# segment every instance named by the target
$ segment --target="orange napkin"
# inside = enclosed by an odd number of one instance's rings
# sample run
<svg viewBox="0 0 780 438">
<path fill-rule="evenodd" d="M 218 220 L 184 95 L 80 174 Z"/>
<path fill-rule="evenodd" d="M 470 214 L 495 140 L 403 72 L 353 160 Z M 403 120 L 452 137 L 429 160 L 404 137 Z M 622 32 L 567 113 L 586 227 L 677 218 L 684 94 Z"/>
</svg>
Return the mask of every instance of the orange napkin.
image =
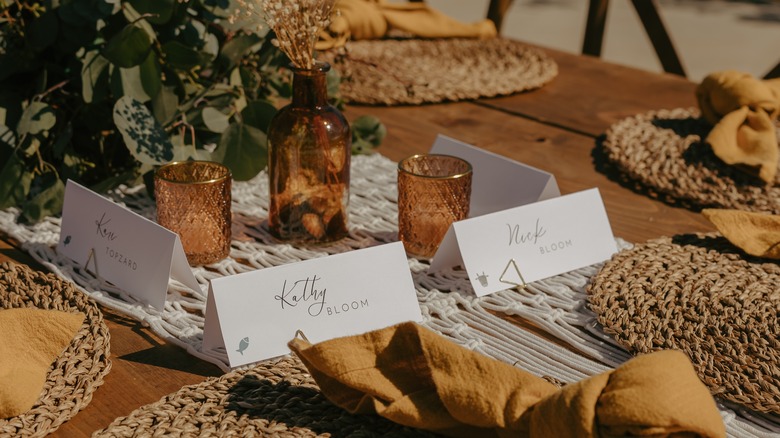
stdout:
<svg viewBox="0 0 780 438">
<path fill-rule="evenodd" d="M 733 244 L 749 254 L 754 256 L 775 259 L 780 259 L 780 216 L 769 214 L 727 209 L 703 209 L 702 214 L 715 225 L 719 232 Z"/>
<path fill-rule="evenodd" d="M 323 33 L 316 47 L 319 51 L 343 45 L 347 39 L 357 40 L 382 38 L 391 29 L 397 29 L 422 38 L 471 37 L 483 38 L 494 37 L 498 34 L 492 21 L 486 19 L 475 23 L 464 23 L 454 19 L 422 3 L 389 3 L 384 0 L 338 0 L 334 8 L 335 14 L 332 18 L 328 31 Z"/>
<path fill-rule="evenodd" d="M 45 383 L 50 366 L 69 344 L 82 325 L 85 317 L 84 313 L 69 313 L 53 310 L 46 310 L 35 308 L 16 308 L 0 310 L 0 418 L 14 417 L 31 409 L 38 399 Z"/>
<path fill-rule="evenodd" d="M 634 358 L 615 370 L 566 386 L 561 389 L 527 372 L 461 347 L 414 323 L 405 323 L 360 335 L 330 340 L 314 345 L 296 337 L 288 345 L 301 359 L 329 400 L 352 413 L 375 413 L 397 423 L 452 436 L 509 437 L 605 437 L 621 435 L 646 436 L 663 436 L 675 434 L 706 437 L 725 437 L 725 427 L 711 395 L 700 381 L 686 356 L 679 351 L 662 351 Z"/>
<path fill-rule="evenodd" d="M 730 165 L 741 165 L 753 170 L 757 170 L 758 176 L 767 183 L 774 182 L 780 154 L 775 123 L 780 115 L 780 79 L 762 80 L 757 79 L 748 74 L 735 71 L 723 71 L 710 74 L 700 83 L 696 90 L 696 95 L 702 114 L 706 120 L 714 126 L 706 140 L 712 147 L 715 154 L 726 163 Z"/>
</svg>

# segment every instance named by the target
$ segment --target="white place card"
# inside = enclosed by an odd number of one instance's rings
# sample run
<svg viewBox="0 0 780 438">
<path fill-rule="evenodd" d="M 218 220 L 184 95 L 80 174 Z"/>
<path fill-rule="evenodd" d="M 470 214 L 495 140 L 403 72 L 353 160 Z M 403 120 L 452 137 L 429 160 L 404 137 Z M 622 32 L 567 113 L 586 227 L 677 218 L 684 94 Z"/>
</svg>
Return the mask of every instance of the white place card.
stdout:
<svg viewBox="0 0 780 438">
<path fill-rule="evenodd" d="M 58 253 L 63 254 L 101 278 L 119 287 L 131 296 L 161 310 L 165 303 L 169 278 L 174 278 L 194 290 L 199 290 L 199 285 L 191 270 L 178 235 L 70 180 L 66 184 L 62 216 L 60 239 L 57 248 Z"/>
<path fill-rule="evenodd" d="M 618 250 L 598 188 L 584 191 L 457 222 L 450 227 L 431 264 L 431 272 L 459 265 L 463 266 L 468 273 L 475 293 L 481 296 L 546 278 L 606 260 Z"/>
<path fill-rule="evenodd" d="M 338 337 L 357 334 L 407 321 L 420 321 L 422 317 L 403 244 L 398 242 L 379 246 L 215 279 L 211 281 L 206 311 L 203 340 L 203 351 L 225 348 L 230 366 L 235 367 L 289 353 L 287 345 L 299 329 L 311 343 L 315 343 Z"/>
<path fill-rule="evenodd" d="M 440 134 L 435 141 L 430 152 L 455 156 L 466 160 L 472 165 L 473 171 L 472 188 L 470 208 L 470 218 L 560 196 L 560 192 L 555 178 L 552 174 L 462 142 Z"/>
</svg>

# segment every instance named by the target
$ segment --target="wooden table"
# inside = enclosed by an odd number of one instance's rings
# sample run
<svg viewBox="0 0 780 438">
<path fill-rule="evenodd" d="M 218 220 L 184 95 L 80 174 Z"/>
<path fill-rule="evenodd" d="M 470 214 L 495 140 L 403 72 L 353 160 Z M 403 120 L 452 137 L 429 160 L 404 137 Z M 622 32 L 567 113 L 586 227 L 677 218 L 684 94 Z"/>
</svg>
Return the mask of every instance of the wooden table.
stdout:
<svg viewBox="0 0 780 438">
<path fill-rule="evenodd" d="M 594 187 L 600 188 L 615 236 L 634 242 L 681 233 L 712 231 L 713 227 L 697 213 L 669 206 L 623 186 L 600 171 L 600 157 L 593 154 L 597 140 L 611 124 L 627 116 L 658 109 L 694 106 L 694 84 L 677 76 L 656 74 L 607 63 L 597 59 L 545 49 L 559 64 L 559 76 L 540 90 L 508 97 L 437 105 L 393 107 L 349 107 L 345 113 L 350 120 L 364 114 L 377 115 L 388 128 L 388 136 L 378 152 L 396 161 L 414 153 L 426 152 L 440 133 L 554 173 L 563 194 Z M 103 308 L 111 335 L 111 356 L 113 367 L 87 407 L 55 432 L 53 436 L 71 437 L 88 436 L 94 431 L 106 427 L 110 422 L 187 385 L 221 374 L 218 368 L 191 356 L 179 348 L 166 343 L 138 323 L 121 316 L 109 309 Z M 9 259 L 41 268 L 7 241 L 0 241 L 0 260 Z"/>
</svg>

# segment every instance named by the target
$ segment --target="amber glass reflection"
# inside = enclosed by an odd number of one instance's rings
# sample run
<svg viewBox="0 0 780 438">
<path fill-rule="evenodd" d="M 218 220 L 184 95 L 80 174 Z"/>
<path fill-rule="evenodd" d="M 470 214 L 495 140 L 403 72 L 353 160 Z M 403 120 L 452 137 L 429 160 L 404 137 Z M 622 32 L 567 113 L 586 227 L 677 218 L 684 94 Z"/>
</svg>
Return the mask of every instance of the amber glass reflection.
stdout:
<svg viewBox="0 0 780 438">
<path fill-rule="evenodd" d="M 202 265 L 216 262 L 228 256 L 230 250 L 231 234 L 231 191 L 232 179 L 229 169 L 218 163 L 202 161 L 173 162 L 161 167 L 155 174 L 155 193 L 157 209 L 157 222 L 180 236 L 188 261 L 192 265 Z"/>
<path fill-rule="evenodd" d="M 472 174 L 472 167 L 467 161 L 452 156 L 433 154 L 412 156 L 401 161 L 398 167 L 398 207 L 399 239 L 403 242 L 407 253 L 416 256 L 429 258 L 434 255 L 450 225 L 454 222 L 468 217 L 470 201 Z"/>
<path fill-rule="evenodd" d="M 347 234 L 351 140 L 350 126 L 339 110 L 328 103 L 326 73 L 331 67 L 326 63 L 319 63 L 311 70 L 293 68 L 293 91 L 292 102 L 277 113 L 271 121 L 268 132 L 268 144 L 269 156 L 268 169 L 270 181 L 269 230 L 276 238 L 287 241 L 302 242 L 328 242 L 340 239 Z"/>
</svg>

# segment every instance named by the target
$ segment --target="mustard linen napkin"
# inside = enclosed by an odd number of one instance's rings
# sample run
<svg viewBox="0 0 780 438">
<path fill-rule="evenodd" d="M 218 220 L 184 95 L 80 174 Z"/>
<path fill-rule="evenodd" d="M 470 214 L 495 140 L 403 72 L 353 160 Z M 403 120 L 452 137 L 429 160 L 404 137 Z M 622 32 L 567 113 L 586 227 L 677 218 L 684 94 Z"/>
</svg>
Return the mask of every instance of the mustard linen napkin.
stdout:
<svg viewBox="0 0 780 438">
<path fill-rule="evenodd" d="M 16 308 L 0 310 L 0 418 L 14 417 L 31 409 L 38 399 L 44 386 L 51 363 L 58 357 L 69 344 L 82 325 L 85 317 L 84 313 L 68 313 L 60 311 L 34 308 Z"/>
<path fill-rule="evenodd" d="M 704 78 L 695 91 L 698 103 L 705 119 L 714 126 L 706 140 L 712 147 L 715 154 L 726 163 L 730 165 L 741 165 L 758 170 L 758 176 L 767 183 L 774 182 L 780 155 L 775 123 L 780 115 L 780 79 L 760 80 L 746 73 L 731 70 L 713 73 Z"/>
<path fill-rule="evenodd" d="M 733 244 L 749 254 L 754 256 L 775 259 L 780 259 L 780 216 L 770 214 L 728 209 L 703 209 L 702 214 L 715 225 L 719 232 Z"/>
<path fill-rule="evenodd" d="M 464 23 L 454 19 L 422 3 L 389 3 L 384 0 L 338 0 L 334 8 L 335 14 L 332 18 L 327 32 L 323 33 L 316 47 L 319 51 L 342 45 L 350 38 L 354 40 L 383 38 L 390 29 L 397 29 L 422 38 L 470 37 L 483 38 L 495 37 L 497 33 L 494 23 L 487 19 L 472 23 Z"/>
<path fill-rule="evenodd" d="M 452 436 L 509 437 L 607 437 L 623 435 L 650 436 L 682 435 L 708 437 L 725 437 L 725 428 L 712 397 L 700 381 L 686 356 L 679 351 L 662 351 L 635 358 L 615 370 L 566 386 L 561 389 L 527 372 L 461 347 L 414 323 L 405 323 L 360 335 L 330 340 L 314 345 L 296 337 L 288 345 L 301 359 L 329 400 L 352 413 L 375 413 L 397 423 Z"/>
</svg>

